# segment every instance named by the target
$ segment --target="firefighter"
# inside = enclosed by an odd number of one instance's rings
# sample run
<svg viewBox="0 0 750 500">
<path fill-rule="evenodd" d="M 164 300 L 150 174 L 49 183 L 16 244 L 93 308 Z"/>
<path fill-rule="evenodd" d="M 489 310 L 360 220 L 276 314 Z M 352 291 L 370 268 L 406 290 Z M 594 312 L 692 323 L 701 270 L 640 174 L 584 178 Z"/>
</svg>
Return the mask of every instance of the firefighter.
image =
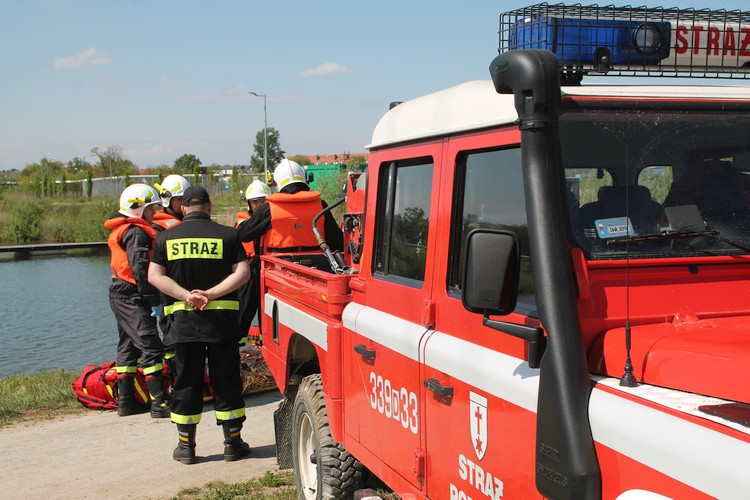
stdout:
<svg viewBox="0 0 750 500">
<path fill-rule="evenodd" d="M 103 224 L 112 230 L 107 241 L 111 252 L 112 282 L 109 290 L 110 304 L 117 320 L 119 336 L 117 360 L 118 390 L 118 416 L 124 416 L 139 413 L 143 409 L 136 396 L 136 390 L 140 391 L 143 400 L 143 388 L 137 386 L 135 377 L 140 359 L 151 401 L 150 414 L 155 418 L 167 418 L 170 412 L 170 404 L 166 393 L 162 371 L 164 351 L 157 327 L 154 310 L 159 304 L 158 291 L 148 282 L 147 275 L 150 257 L 156 233 L 150 224 L 155 211 L 154 204 L 161 202 L 157 192 L 147 184 L 135 184 L 126 188 L 121 194 L 119 211 Z"/>
<path fill-rule="evenodd" d="M 154 187 L 159 193 L 163 210 L 154 214 L 153 222 L 154 229 L 158 232 L 178 224 L 182 220 L 183 216 L 181 209 L 184 190 L 191 185 L 185 178 L 179 175 L 173 174 L 166 177 L 161 184 L 155 183 Z"/>
<path fill-rule="evenodd" d="M 279 192 L 266 196 L 268 203 L 261 205 L 251 218 L 240 225 L 238 231 L 243 242 L 253 241 L 263 236 L 261 253 L 288 253 L 321 250 L 312 228 L 314 217 L 328 205 L 320 197 L 320 192 L 312 191 L 306 181 L 306 172 L 298 163 L 284 158 L 275 168 L 273 178 Z M 332 251 L 343 251 L 343 233 L 330 212 L 326 212 L 322 220 L 317 221 L 318 230 Z"/>
<path fill-rule="evenodd" d="M 249 280 L 238 289 L 240 301 L 240 326 L 243 332 L 248 332 L 259 306 L 260 298 L 260 264 L 259 251 L 255 250 L 260 248 L 260 237 L 254 241 L 242 242 L 248 257 L 250 276 Z M 266 183 L 256 179 L 247 188 L 244 193 L 244 198 L 247 202 L 248 210 L 237 213 L 236 227 L 252 217 L 259 207 L 266 202 L 265 198 L 273 192 Z M 245 342 L 247 337 L 242 338 Z"/>
<path fill-rule="evenodd" d="M 180 223 L 183 217 L 182 210 L 182 199 L 185 189 L 191 185 L 182 175 L 170 174 L 160 183 L 155 183 L 154 188 L 159 192 L 163 209 L 155 213 L 152 222 L 152 226 L 158 233 Z M 174 362 L 174 343 L 169 333 L 169 318 L 160 310 L 158 314 L 158 323 L 163 335 L 163 339 L 165 353 L 164 360 L 167 365 L 168 384 L 170 388 L 174 381 L 176 369 Z M 162 304 L 166 301 L 162 295 Z"/>
<path fill-rule="evenodd" d="M 201 186 L 191 186 L 184 191 L 182 209 L 184 216 L 181 224 L 157 235 L 156 245 L 149 271 L 149 279 L 167 298 L 163 314 L 172 316 L 170 331 L 175 341 L 177 376 L 172 392 L 173 397 L 171 419 L 177 426 L 179 441 L 172 458 L 185 464 L 195 463 L 195 433 L 202 416 L 205 361 L 207 357 L 212 387 L 214 391 L 213 405 L 217 423 L 222 425 L 224 433 L 224 461 L 234 461 L 250 453 L 250 447 L 241 438 L 240 433 L 245 417 L 245 407 L 242 390 L 238 341 L 242 334 L 239 328 L 237 288 L 249 278 L 247 257 L 234 228 L 221 225 L 211 220 L 211 203 L 207 191 Z"/>
</svg>

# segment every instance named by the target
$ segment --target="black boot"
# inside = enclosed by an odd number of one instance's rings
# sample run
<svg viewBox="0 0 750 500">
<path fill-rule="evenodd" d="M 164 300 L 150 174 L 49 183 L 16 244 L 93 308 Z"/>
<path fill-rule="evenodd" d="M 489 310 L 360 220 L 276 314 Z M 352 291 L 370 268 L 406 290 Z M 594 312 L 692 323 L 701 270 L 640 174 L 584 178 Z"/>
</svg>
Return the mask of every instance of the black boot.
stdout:
<svg viewBox="0 0 750 500">
<path fill-rule="evenodd" d="M 237 460 L 249 454 L 251 450 L 250 446 L 242 440 L 240 435 L 243 423 L 232 420 L 222 423 L 225 440 L 224 441 L 225 446 L 224 451 L 224 460 L 228 462 Z"/>
<path fill-rule="evenodd" d="M 118 416 L 126 416 L 144 412 L 143 411 L 143 406 L 136 400 L 135 393 L 135 375 L 123 375 L 118 380 L 118 408 L 117 410 Z"/>
<path fill-rule="evenodd" d="M 177 424 L 179 439 L 178 445 L 173 452 L 173 459 L 179 461 L 185 464 L 191 464 L 195 463 L 195 446 L 196 424 Z"/>
<path fill-rule="evenodd" d="M 164 386 L 164 378 L 161 372 L 157 372 L 146 377 L 146 384 L 150 394 L 151 402 L 150 412 L 152 418 L 169 418 L 171 411 L 171 405 Z"/>
</svg>

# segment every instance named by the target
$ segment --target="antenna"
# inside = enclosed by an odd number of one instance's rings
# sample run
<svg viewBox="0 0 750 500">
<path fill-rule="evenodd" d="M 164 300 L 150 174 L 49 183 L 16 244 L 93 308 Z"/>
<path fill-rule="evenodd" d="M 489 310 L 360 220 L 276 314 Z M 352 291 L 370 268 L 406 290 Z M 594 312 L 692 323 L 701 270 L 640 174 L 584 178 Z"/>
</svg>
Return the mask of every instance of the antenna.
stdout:
<svg viewBox="0 0 750 500">
<path fill-rule="evenodd" d="M 627 232 L 626 243 L 626 275 L 625 279 L 626 291 L 626 308 L 625 337 L 626 359 L 624 368 L 625 372 L 621 378 L 619 385 L 627 387 L 637 387 L 637 381 L 633 373 L 633 368 L 630 355 L 631 347 L 630 307 L 630 275 L 629 256 L 630 228 L 631 226 L 629 206 L 629 153 L 627 145 L 626 148 L 626 168 L 625 179 L 626 223 Z"/>
</svg>

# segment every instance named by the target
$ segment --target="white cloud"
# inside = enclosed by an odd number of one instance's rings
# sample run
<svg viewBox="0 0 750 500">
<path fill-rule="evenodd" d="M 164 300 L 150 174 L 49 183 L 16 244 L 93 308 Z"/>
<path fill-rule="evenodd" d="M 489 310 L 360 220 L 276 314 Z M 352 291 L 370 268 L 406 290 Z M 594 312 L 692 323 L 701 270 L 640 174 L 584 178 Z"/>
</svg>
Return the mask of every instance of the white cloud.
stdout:
<svg viewBox="0 0 750 500">
<path fill-rule="evenodd" d="M 59 58 L 53 62 L 53 69 L 74 69 L 89 66 L 96 66 L 111 63 L 111 58 L 107 53 L 98 51 L 93 47 L 91 47 L 74 56 Z"/>
<path fill-rule="evenodd" d="M 158 78 L 158 83 L 161 84 L 171 86 L 190 86 L 195 83 L 190 79 L 180 81 L 165 75 L 163 75 Z"/>
<path fill-rule="evenodd" d="M 303 70 L 300 75 L 301 78 L 315 77 L 326 76 L 332 74 L 351 72 L 351 69 L 344 65 L 338 63 L 328 62 L 329 63 L 324 63 L 315 68 Z"/>
<path fill-rule="evenodd" d="M 244 86 L 241 84 L 234 84 L 229 86 L 224 89 L 223 94 L 225 96 L 231 96 L 240 95 L 245 93 Z"/>
</svg>

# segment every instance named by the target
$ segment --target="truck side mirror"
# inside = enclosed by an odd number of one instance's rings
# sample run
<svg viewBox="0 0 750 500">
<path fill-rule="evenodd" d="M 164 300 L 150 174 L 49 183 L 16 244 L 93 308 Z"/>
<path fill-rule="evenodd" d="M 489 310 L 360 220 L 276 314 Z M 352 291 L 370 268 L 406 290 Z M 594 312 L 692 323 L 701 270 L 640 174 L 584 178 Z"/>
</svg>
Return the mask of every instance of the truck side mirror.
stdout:
<svg viewBox="0 0 750 500">
<path fill-rule="evenodd" d="M 312 184 L 310 183 L 314 182 L 314 173 L 310 172 L 306 172 L 306 180 L 307 184 Z"/>
<path fill-rule="evenodd" d="M 515 309 L 519 285 L 520 267 L 520 239 L 514 232 L 490 229 L 474 229 L 467 235 L 464 259 L 464 269 L 462 281 L 462 303 L 467 310 L 485 315 L 508 315 Z"/>
</svg>

